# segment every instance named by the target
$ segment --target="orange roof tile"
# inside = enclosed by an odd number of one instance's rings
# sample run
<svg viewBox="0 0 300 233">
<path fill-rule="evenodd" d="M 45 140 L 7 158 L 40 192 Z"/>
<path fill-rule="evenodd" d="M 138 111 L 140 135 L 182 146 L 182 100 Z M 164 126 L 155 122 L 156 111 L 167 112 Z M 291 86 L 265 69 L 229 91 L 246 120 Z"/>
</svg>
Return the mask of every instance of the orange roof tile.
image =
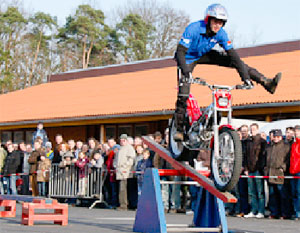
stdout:
<svg viewBox="0 0 300 233">
<path fill-rule="evenodd" d="M 9 93 L 0 96 L 0 124 L 4 124 L 10 122 L 44 120 L 71 118 L 79 118 L 93 116 L 106 116 L 128 114 L 136 114 L 148 112 L 158 112 L 170 110 L 174 110 L 176 98 L 176 67 L 166 67 L 168 68 L 153 69 L 119 74 L 66 81 L 48 83 Z M 277 90 L 274 95 L 268 94 L 262 87 L 257 84 L 253 90 L 237 90 L 233 91 L 233 105 L 249 105 L 259 103 L 290 102 L 300 101 L 300 50 L 296 51 L 279 53 L 261 56 L 251 57 L 243 59 L 248 65 L 253 66 L 268 77 L 272 77 L 279 71 L 283 72 L 283 77 Z M 240 79 L 237 73 L 234 69 L 205 65 L 198 65 L 193 74 L 204 78 L 208 81 L 217 84 L 225 84 L 231 85 L 239 83 Z M 191 91 L 199 101 L 199 106 L 205 106 L 209 104 L 211 100 L 211 94 L 209 88 L 193 85 Z"/>
</svg>

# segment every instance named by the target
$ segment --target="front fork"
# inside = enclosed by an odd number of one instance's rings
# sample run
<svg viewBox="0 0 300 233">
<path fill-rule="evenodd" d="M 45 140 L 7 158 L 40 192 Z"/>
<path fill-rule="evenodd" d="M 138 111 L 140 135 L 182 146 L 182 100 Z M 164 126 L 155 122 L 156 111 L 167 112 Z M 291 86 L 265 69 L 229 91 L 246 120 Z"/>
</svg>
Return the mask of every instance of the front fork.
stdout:
<svg viewBox="0 0 300 233">
<path fill-rule="evenodd" d="M 216 100 L 214 97 L 214 110 L 213 108 L 214 114 L 213 112 L 214 116 L 213 130 L 214 134 L 214 150 L 213 150 L 215 154 L 213 155 L 217 158 L 219 158 L 220 153 L 219 148 L 219 133 L 218 116 L 218 111 L 216 107 Z M 224 110 L 228 112 L 227 117 L 228 124 L 231 125 L 232 117 L 232 110 L 230 106 L 230 108 L 226 110 Z"/>
<path fill-rule="evenodd" d="M 214 110 L 214 121 L 213 125 L 214 139 L 214 151 L 213 149 L 214 156 L 215 158 L 219 158 L 219 128 L 217 120 L 217 111 L 215 107 Z"/>
</svg>

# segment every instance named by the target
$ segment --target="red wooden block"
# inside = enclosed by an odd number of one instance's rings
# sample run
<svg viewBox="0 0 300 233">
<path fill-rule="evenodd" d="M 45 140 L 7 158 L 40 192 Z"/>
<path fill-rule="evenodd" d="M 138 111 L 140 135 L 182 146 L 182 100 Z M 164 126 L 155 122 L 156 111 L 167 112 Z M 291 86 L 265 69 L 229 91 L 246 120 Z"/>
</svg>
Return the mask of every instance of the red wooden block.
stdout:
<svg viewBox="0 0 300 233">
<path fill-rule="evenodd" d="M 0 200 L 0 207 L 4 207 L 4 211 L 0 211 L 0 217 L 16 217 L 16 201 L 14 200 Z"/>
<path fill-rule="evenodd" d="M 33 203 L 23 203 L 22 210 L 22 224 L 25 225 L 34 225 L 35 220 L 36 221 L 53 221 L 55 225 L 56 224 L 59 224 L 65 226 L 68 224 L 68 205 L 66 204 L 61 204 L 56 201 L 58 200 L 52 200 L 54 201 L 50 204 L 45 203 L 45 200 L 33 200 Z M 52 213 L 35 213 L 35 209 L 54 210 L 54 212 Z"/>
</svg>

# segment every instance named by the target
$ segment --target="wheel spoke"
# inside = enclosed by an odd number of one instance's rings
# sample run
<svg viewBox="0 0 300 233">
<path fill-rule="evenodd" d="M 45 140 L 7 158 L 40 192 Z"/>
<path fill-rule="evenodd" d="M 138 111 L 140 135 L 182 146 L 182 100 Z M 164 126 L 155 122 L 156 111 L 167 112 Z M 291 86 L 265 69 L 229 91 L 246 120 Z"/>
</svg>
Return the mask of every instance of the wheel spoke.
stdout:
<svg viewBox="0 0 300 233">
<path fill-rule="evenodd" d="M 233 172 L 235 160 L 235 153 L 234 142 L 232 137 L 229 133 L 225 132 L 224 132 L 219 135 L 219 155 L 217 158 L 214 154 L 213 158 L 215 162 L 211 164 L 215 164 L 214 175 L 216 182 L 222 186 L 224 186 L 228 183 L 229 183 L 233 175 Z"/>
<path fill-rule="evenodd" d="M 184 147 L 182 143 L 180 142 L 176 142 L 173 137 L 174 134 L 177 130 L 175 126 L 174 120 L 173 118 L 169 134 L 169 143 L 172 154 L 173 152 L 174 158 L 176 158 L 181 155 L 181 154 L 183 151 Z"/>
</svg>

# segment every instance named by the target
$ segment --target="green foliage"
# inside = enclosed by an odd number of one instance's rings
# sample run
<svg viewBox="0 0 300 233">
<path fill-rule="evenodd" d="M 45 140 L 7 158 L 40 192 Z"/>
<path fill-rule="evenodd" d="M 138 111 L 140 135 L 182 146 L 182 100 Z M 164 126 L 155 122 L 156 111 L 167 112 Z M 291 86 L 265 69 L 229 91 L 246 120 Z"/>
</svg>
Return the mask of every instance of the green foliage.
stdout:
<svg viewBox="0 0 300 233">
<path fill-rule="evenodd" d="M 98 55 L 102 55 L 102 59 L 104 59 L 100 63 L 105 64 L 105 53 L 107 53 L 110 46 L 111 39 L 110 41 L 111 30 L 104 22 L 104 13 L 100 10 L 93 9 L 90 5 L 80 5 L 77 9 L 75 15 L 72 15 L 67 18 L 67 21 L 64 27 L 60 28 L 58 37 L 63 49 L 71 46 L 73 54 L 75 54 L 78 59 L 75 60 L 75 63 L 81 61 L 77 65 L 81 64 L 81 68 L 87 68 L 90 63 L 99 64 L 95 59 L 97 59 Z"/>
<path fill-rule="evenodd" d="M 1 44 L 0 55 L 1 69 L 0 78 L 1 76 L 0 89 L 1 93 L 14 90 L 20 88 L 15 83 L 14 74 L 18 67 L 17 61 L 14 59 L 18 56 L 20 47 L 21 47 L 23 31 L 27 24 L 27 20 L 22 14 L 16 7 L 8 7 L 5 12 L 0 12 L 0 34 Z"/>
<path fill-rule="evenodd" d="M 57 26 L 57 19 L 48 14 L 46 14 L 42 12 L 38 12 L 34 14 L 34 16 L 29 18 L 29 20 L 33 25 L 33 31 L 37 33 L 41 32 L 39 31 L 45 32 L 43 31 L 47 29 L 51 30 L 53 27 Z"/>
<path fill-rule="evenodd" d="M 176 46 L 178 36 L 187 20 L 181 21 L 182 14 L 168 8 L 158 8 L 149 0 L 149 5 L 141 5 L 124 13 L 115 25 L 108 26 L 104 12 L 87 4 L 79 5 L 74 13 L 68 16 L 64 25 L 58 26 L 57 18 L 43 12 L 24 12 L 19 5 L 22 1 L 7 1 L 6 7 L 0 7 L 0 93 L 5 93 L 41 83 L 46 82 L 49 75 L 76 69 L 107 65 L 124 62 L 129 62 L 170 55 Z"/>
<path fill-rule="evenodd" d="M 57 21 L 56 17 L 52 17 L 51 15 L 40 12 L 36 12 L 33 16 L 29 18 L 29 29 L 26 37 L 28 44 L 28 50 L 33 54 L 31 57 L 31 65 L 29 73 L 24 79 L 24 84 L 30 86 L 34 84 L 40 83 L 44 78 L 39 76 L 41 72 L 38 71 L 39 67 L 43 67 L 42 63 L 47 64 L 51 63 L 49 55 L 50 51 L 50 45 L 53 34 L 53 30 L 57 28 Z"/>
<path fill-rule="evenodd" d="M 121 46 L 124 56 L 126 62 L 137 60 L 142 60 L 150 58 L 150 52 L 147 48 L 147 45 L 151 39 L 151 34 L 154 30 L 154 28 L 151 24 L 147 24 L 141 17 L 140 15 L 136 14 L 129 14 L 123 19 L 121 23 L 117 25 L 117 31 L 119 34 Z"/>
</svg>

